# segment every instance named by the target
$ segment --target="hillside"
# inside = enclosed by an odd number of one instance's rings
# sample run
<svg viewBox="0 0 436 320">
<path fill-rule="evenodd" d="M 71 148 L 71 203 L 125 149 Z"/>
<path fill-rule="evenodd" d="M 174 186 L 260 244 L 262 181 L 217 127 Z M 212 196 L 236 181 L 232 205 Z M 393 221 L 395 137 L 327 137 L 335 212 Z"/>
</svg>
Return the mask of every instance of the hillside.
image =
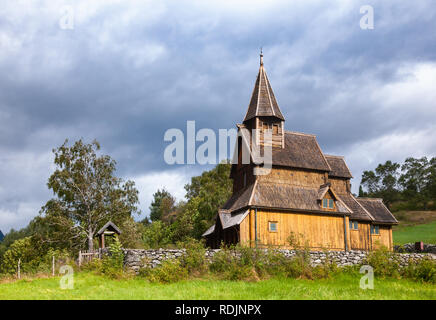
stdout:
<svg viewBox="0 0 436 320">
<path fill-rule="evenodd" d="M 436 211 L 400 211 L 394 214 L 399 222 L 399 225 L 393 228 L 393 239 L 395 244 L 414 243 L 412 242 L 422 241 L 426 243 L 432 243 L 436 244 Z"/>
</svg>

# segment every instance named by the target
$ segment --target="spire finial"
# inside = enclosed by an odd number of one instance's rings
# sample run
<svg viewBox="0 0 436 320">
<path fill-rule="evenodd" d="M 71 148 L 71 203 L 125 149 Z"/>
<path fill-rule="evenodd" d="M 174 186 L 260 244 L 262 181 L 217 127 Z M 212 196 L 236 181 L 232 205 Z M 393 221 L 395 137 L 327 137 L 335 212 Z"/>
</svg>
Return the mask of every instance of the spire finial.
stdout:
<svg viewBox="0 0 436 320">
<path fill-rule="evenodd" d="M 263 51 L 261 46 L 260 51 L 260 66 L 263 66 Z"/>
</svg>

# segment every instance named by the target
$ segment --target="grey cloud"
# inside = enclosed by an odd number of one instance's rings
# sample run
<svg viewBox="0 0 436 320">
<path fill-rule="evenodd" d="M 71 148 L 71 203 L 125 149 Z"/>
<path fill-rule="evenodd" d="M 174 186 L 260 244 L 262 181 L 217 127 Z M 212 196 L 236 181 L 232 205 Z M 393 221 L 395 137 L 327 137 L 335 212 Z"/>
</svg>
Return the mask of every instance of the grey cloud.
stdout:
<svg viewBox="0 0 436 320">
<path fill-rule="evenodd" d="M 125 177 L 140 177 L 151 173 L 178 170 L 197 173 L 206 168 L 197 166 L 188 168 L 167 166 L 163 160 L 163 134 L 169 128 L 185 129 L 187 120 L 196 120 L 197 128 L 231 128 L 244 117 L 257 72 L 259 46 L 264 47 L 266 69 L 286 121 L 286 129 L 317 134 L 323 151 L 349 155 L 355 159 L 353 148 L 405 129 L 415 131 L 432 127 L 435 111 L 431 101 L 422 96 L 415 102 L 424 106 L 417 111 L 407 101 L 394 109 L 385 102 L 382 88 L 407 81 L 407 76 L 398 70 L 409 65 L 412 73 L 415 65 L 436 63 L 436 42 L 433 34 L 436 29 L 436 10 L 432 2 L 369 1 L 375 11 L 375 30 L 359 29 L 360 8 L 367 0 L 353 3 L 316 1 L 279 1 L 271 3 L 248 1 L 231 5 L 215 1 L 208 2 L 186 1 L 133 2 L 131 6 L 113 2 L 75 2 L 76 16 L 75 30 L 61 30 L 58 26 L 59 5 L 43 2 L 43 9 L 33 6 L 24 11 L 16 5 L 5 6 L 5 16 L 0 16 L 0 73 L 0 147 L 4 154 L 24 157 L 45 155 L 68 138 L 98 139 L 105 150 L 118 161 L 119 174 Z M 13 187 L 22 190 L 12 196 L 6 192 L 0 192 L 0 211 L 15 212 L 22 203 L 44 203 L 50 195 L 45 186 L 49 164 L 41 164 L 38 170 L 30 172 L 14 168 L 14 156 L 3 156 L 3 165 L 11 167 L 10 172 L 0 171 L 3 191 Z M 356 179 L 368 163 L 351 166 Z M 18 181 L 30 178 L 29 187 L 20 187 Z M 22 226 L 30 217 L 14 225 Z M 431 147 L 426 145 L 425 151 L 431 153 Z M 381 155 L 376 161 L 385 161 Z"/>
</svg>

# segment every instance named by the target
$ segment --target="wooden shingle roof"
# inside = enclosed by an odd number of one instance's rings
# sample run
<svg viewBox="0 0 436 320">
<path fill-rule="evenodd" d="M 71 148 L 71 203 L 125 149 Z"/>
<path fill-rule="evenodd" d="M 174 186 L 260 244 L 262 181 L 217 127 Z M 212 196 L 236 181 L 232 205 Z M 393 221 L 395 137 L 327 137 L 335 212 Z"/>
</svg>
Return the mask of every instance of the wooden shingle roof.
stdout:
<svg viewBox="0 0 436 320">
<path fill-rule="evenodd" d="M 324 154 L 325 158 L 326 158 L 331 169 L 330 173 L 329 171 L 329 176 L 332 177 L 346 178 L 348 179 L 352 178 L 352 175 L 344 159 L 344 157 L 340 156 L 336 156 Z"/>
<path fill-rule="evenodd" d="M 108 221 L 97 233 L 97 235 L 101 235 L 102 234 L 107 230 L 112 231 L 118 234 L 121 234 L 121 230 L 111 221 Z"/>
<path fill-rule="evenodd" d="M 329 164 L 322 151 L 316 139 L 316 135 L 288 131 L 284 131 L 284 148 L 272 148 L 272 165 L 322 171 L 328 172 L 331 171 Z M 242 125 L 238 125 L 242 138 L 244 144 L 245 144 L 244 148 L 248 148 L 250 146 L 251 132 Z M 253 155 L 263 154 L 262 146 L 260 152 L 255 150 L 260 147 L 252 144 L 253 151 L 250 156 L 255 163 L 259 163 L 259 159 L 253 159 Z"/>
<path fill-rule="evenodd" d="M 376 198 L 359 198 L 355 199 L 374 217 L 374 221 L 380 223 L 393 224 L 397 224 L 398 222 L 397 220 L 383 203 L 382 199 Z"/>
<path fill-rule="evenodd" d="M 233 195 L 222 208 L 221 213 L 235 213 L 252 206 L 257 207 L 291 209 L 307 211 L 321 211 L 321 203 L 319 200 L 320 188 L 312 188 L 280 183 L 270 183 L 257 181 L 239 192 Z M 341 197 L 337 198 L 337 212 L 347 213 L 351 213 L 351 211 Z"/>
<path fill-rule="evenodd" d="M 351 193 L 342 193 L 337 195 L 339 196 L 339 197 L 352 211 L 350 218 L 350 219 L 362 221 L 372 221 L 374 220 L 370 213 L 363 207 Z"/>
<path fill-rule="evenodd" d="M 292 167 L 296 168 L 311 169 L 323 171 L 330 171 L 330 167 L 320 148 L 315 135 L 301 133 L 295 132 L 285 131 L 285 144 L 284 148 L 272 148 L 273 152 L 272 156 L 273 160 L 273 165 Z"/>
<path fill-rule="evenodd" d="M 284 121 L 285 120 L 282 114 L 277 102 L 263 65 L 262 54 L 261 57 L 261 63 L 255 84 L 252 94 L 250 102 L 244 121 L 245 122 L 255 117 L 260 116 L 268 116 L 275 117 Z"/>
</svg>

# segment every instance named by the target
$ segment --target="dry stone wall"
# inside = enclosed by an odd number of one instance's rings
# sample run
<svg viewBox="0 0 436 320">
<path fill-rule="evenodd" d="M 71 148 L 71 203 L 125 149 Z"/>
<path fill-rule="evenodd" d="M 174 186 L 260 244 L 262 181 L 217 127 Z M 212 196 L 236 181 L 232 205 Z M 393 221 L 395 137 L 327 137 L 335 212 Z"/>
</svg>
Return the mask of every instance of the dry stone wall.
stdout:
<svg viewBox="0 0 436 320">
<path fill-rule="evenodd" d="M 155 267 L 160 265 L 164 260 L 180 258 L 186 251 L 183 249 L 158 249 L 154 250 L 136 249 L 123 249 L 125 257 L 125 266 L 136 271 L 145 266 Z M 358 265 L 362 265 L 367 255 L 367 251 L 330 251 L 326 252 L 309 252 L 311 263 L 314 266 L 321 264 L 327 259 L 336 262 L 337 266 Z M 426 256 L 434 258 L 436 256 L 418 253 L 397 253 L 401 265 L 405 266 L 411 261 L 416 261 Z M 208 249 L 205 254 L 207 259 L 210 260 L 219 249 Z M 295 255 L 295 251 L 291 250 L 278 250 L 291 259 Z"/>
<path fill-rule="evenodd" d="M 415 247 L 415 244 L 413 243 L 406 243 L 408 244 L 400 245 L 402 246 L 398 245 L 394 246 L 394 251 L 397 252 L 415 253 L 419 253 L 418 252 Z M 423 244 L 423 253 L 429 253 L 436 254 L 436 244 Z"/>
</svg>

